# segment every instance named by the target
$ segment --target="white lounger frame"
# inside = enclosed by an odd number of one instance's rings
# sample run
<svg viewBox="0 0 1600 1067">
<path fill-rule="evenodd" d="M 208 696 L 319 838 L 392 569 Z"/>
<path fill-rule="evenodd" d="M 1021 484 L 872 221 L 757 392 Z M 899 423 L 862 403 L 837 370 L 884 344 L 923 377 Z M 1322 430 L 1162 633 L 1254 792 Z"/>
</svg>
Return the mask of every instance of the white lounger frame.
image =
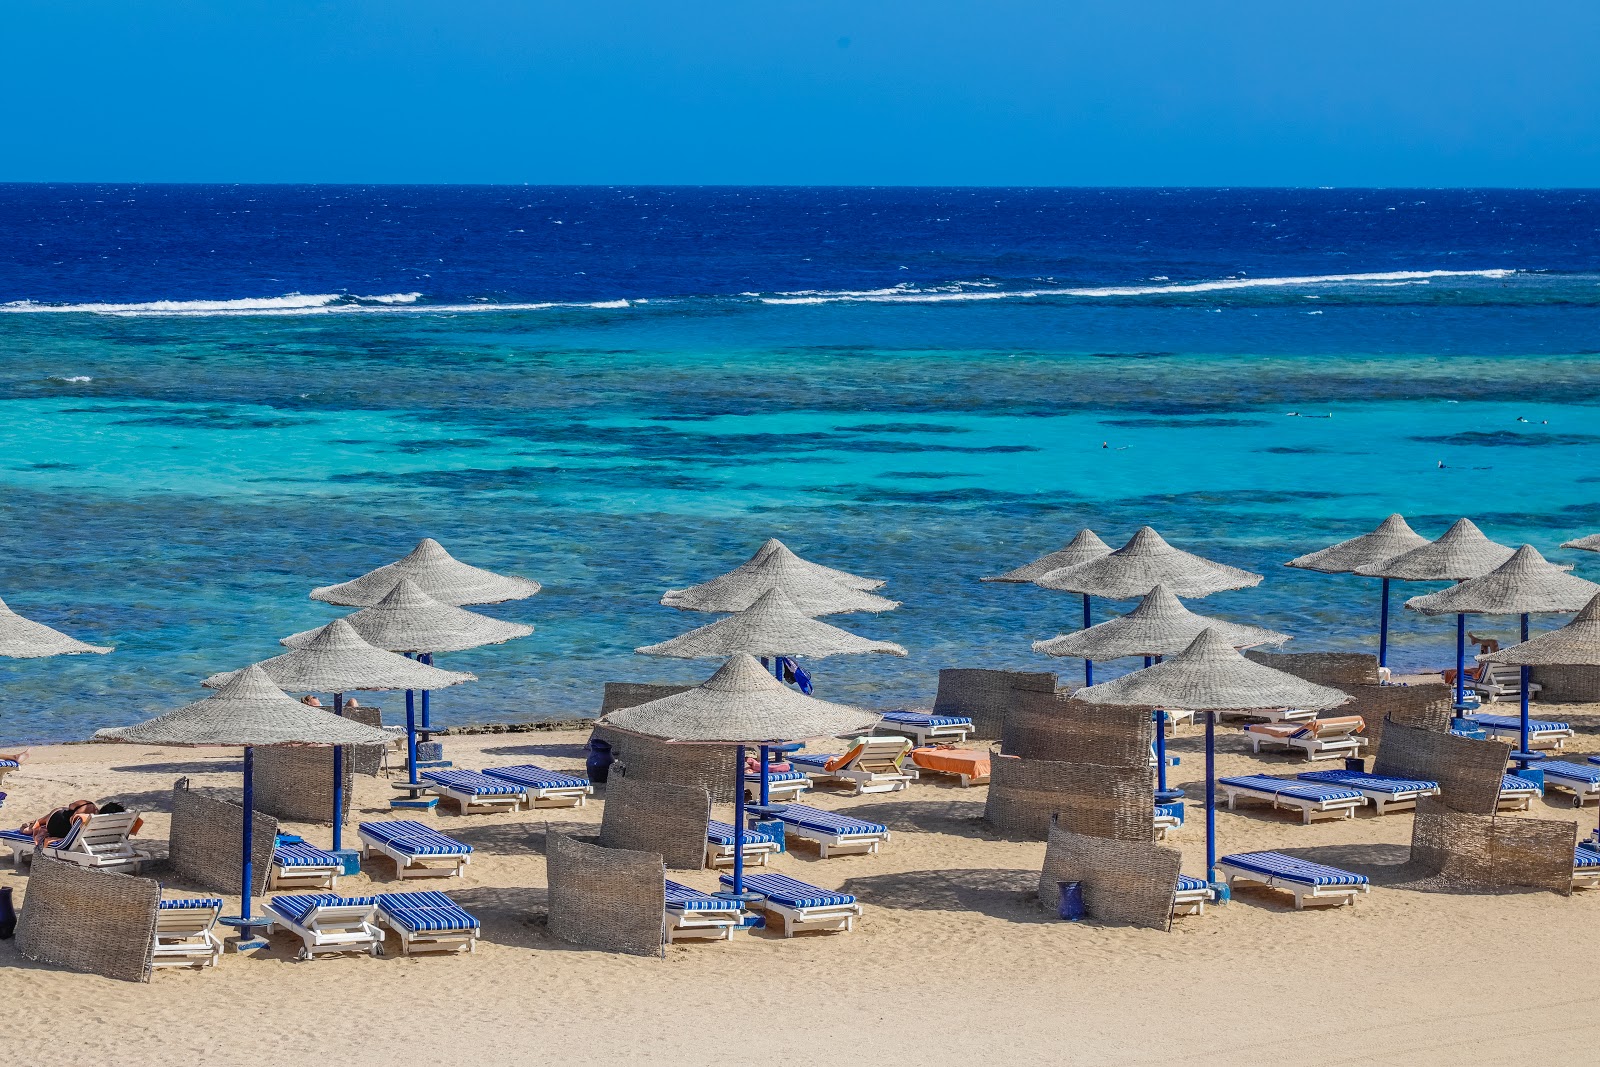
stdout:
<svg viewBox="0 0 1600 1067">
<path fill-rule="evenodd" d="M 1246 731 L 1245 736 L 1250 740 L 1254 753 L 1259 755 L 1263 744 L 1282 747 L 1286 750 L 1297 748 L 1305 752 L 1307 761 L 1313 761 L 1360 755 L 1367 742 L 1365 738 L 1353 735 L 1346 735 L 1325 739 L 1311 735 L 1281 738 L 1266 734 Z"/>
<path fill-rule="evenodd" d="M 902 767 L 910 749 L 910 743 L 903 736 L 870 736 L 857 739 L 850 747 L 862 746 L 862 751 L 848 764 L 832 771 L 796 765 L 814 781 L 847 783 L 853 786 L 851 795 L 904 790 L 915 777 Z"/>
<path fill-rule="evenodd" d="M 266 907 L 274 927 L 280 927 L 302 939 L 302 947 L 296 958 L 303 961 L 312 959 L 319 953 L 365 952 L 375 957 L 381 956 L 385 932 L 376 925 L 377 905 L 342 905 L 318 907 L 309 912 L 305 926 L 274 910 L 269 900 Z"/>
<path fill-rule="evenodd" d="M 186 967 L 216 967 L 223 952 L 223 942 L 214 930 L 220 911 L 220 906 L 203 908 L 164 908 L 158 910 L 152 965 L 155 969 Z"/>
<path fill-rule="evenodd" d="M 472 854 L 421 855 L 404 852 L 389 843 L 369 837 L 358 829 L 358 837 L 362 844 L 362 855 L 364 859 L 376 852 L 388 857 L 396 864 L 397 878 L 444 877 L 463 877 L 465 867 L 471 860 Z"/>
<path fill-rule="evenodd" d="M 1330 886 L 1315 886 L 1277 876 L 1264 875 L 1233 866 L 1224 860 L 1219 860 L 1218 868 L 1225 876 L 1230 888 L 1239 883 L 1289 891 L 1294 897 L 1296 910 L 1302 910 L 1308 903 L 1319 906 L 1341 906 L 1347 904 L 1353 905 L 1357 896 L 1370 892 L 1370 884 Z"/>
<path fill-rule="evenodd" d="M 1580 808 L 1589 801 L 1600 798 L 1600 782 L 1590 782 L 1568 779 L 1545 769 L 1544 780 L 1547 791 L 1553 787 L 1571 793 L 1573 806 Z M 1540 769 L 1540 765 L 1534 762 L 1533 769 Z"/>
<path fill-rule="evenodd" d="M 1468 678 L 1468 688 L 1482 696 L 1484 703 L 1495 703 L 1500 697 L 1520 698 L 1521 690 L 1520 667 L 1507 664 L 1480 665 L 1486 667 L 1484 679 Z M 1530 682 L 1528 688 L 1530 699 L 1542 689 L 1541 684 Z"/>
<path fill-rule="evenodd" d="M 1168 831 L 1176 829 L 1183 824 L 1177 817 L 1157 811 L 1153 818 L 1153 830 L 1156 841 L 1164 840 Z"/>
<path fill-rule="evenodd" d="M 768 795 L 770 803 L 783 803 L 798 799 L 803 793 L 813 788 L 809 777 L 768 783 Z M 760 784 L 759 775 L 753 778 L 746 776 L 745 789 L 747 800 L 758 801 L 760 794 Z"/>
<path fill-rule="evenodd" d="M 1330 818 L 1353 818 L 1356 810 L 1368 803 L 1365 796 L 1332 800 L 1314 800 L 1285 795 L 1258 788 L 1233 785 L 1218 781 L 1217 788 L 1225 794 L 1228 809 L 1234 811 L 1237 798 L 1241 796 L 1268 802 L 1276 809 L 1282 807 L 1297 809 L 1301 812 L 1304 824 L 1309 824 L 1318 816 Z"/>
<path fill-rule="evenodd" d="M 430 782 L 431 791 L 454 802 L 458 807 L 461 814 L 513 812 L 526 806 L 531 807 L 525 792 L 502 794 L 481 794 L 425 779 Z"/>
<path fill-rule="evenodd" d="M 1206 904 L 1212 902 L 1212 891 L 1208 886 L 1200 889 L 1176 891 L 1174 899 L 1173 915 L 1203 915 Z"/>
<path fill-rule="evenodd" d="M 781 849 L 778 843 L 772 840 L 746 844 L 743 849 L 743 854 L 746 865 L 766 866 L 769 856 L 779 853 Z M 707 839 L 706 866 L 712 869 L 732 867 L 734 862 L 734 849 L 732 844 L 723 845 Z"/>
<path fill-rule="evenodd" d="M 343 872 L 342 866 L 337 864 L 287 866 L 279 864 L 274 860 L 271 864 L 269 876 L 269 889 L 287 888 L 292 889 L 326 888 L 331 891 L 336 889 L 339 877 Z"/>
<path fill-rule="evenodd" d="M 593 788 L 591 784 L 583 785 L 562 785 L 533 787 L 525 786 L 525 807 L 529 809 L 537 807 L 582 807 L 586 805 L 588 797 L 593 794 Z"/>
<path fill-rule="evenodd" d="M 863 914 L 859 903 L 796 908 L 778 904 L 767 898 L 754 905 L 767 914 L 769 930 L 774 917 L 777 921 L 779 935 L 787 939 L 799 932 L 820 931 L 851 932 L 857 919 Z"/>
<path fill-rule="evenodd" d="M 889 831 L 866 833 L 842 833 L 797 825 L 792 822 L 784 821 L 785 835 L 792 834 L 814 842 L 818 845 L 821 858 L 825 859 L 835 854 L 876 854 L 889 838 Z"/>
<path fill-rule="evenodd" d="M 1575 736 L 1575 731 L 1569 727 L 1564 729 L 1548 729 L 1536 731 L 1530 729 L 1529 738 L 1530 748 L 1534 750 L 1562 750 L 1568 740 Z M 1515 727 L 1484 723 L 1469 718 L 1468 722 L 1482 730 L 1494 739 L 1509 738 L 1520 741 L 1520 726 Z"/>
<path fill-rule="evenodd" d="M 139 812 L 126 812 L 91 816 L 85 824 L 75 824 L 64 844 L 37 849 L 32 841 L 7 840 L 12 852 L 12 865 L 18 869 L 38 851 L 51 858 L 106 872 L 137 874 L 142 862 L 150 858 L 149 854 L 137 850 L 129 839 L 133 824 L 139 820 Z"/>
<path fill-rule="evenodd" d="M 1376 814 L 1381 815 L 1388 811 L 1410 810 L 1415 808 L 1418 798 L 1423 797 L 1440 795 L 1441 789 L 1437 786 L 1427 789 L 1387 791 L 1351 783 L 1337 783 L 1338 787 L 1358 791 L 1374 805 Z"/>
<path fill-rule="evenodd" d="M 479 930 L 473 929 L 420 931 L 413 933 L 379 910 L 377 920 L 396 934 L 400 944 L 402 955 L 409 956 L 416 953 L 475 953 Z"/>
<path fill-rule="evenodd" d="M 954 724 L 930 726 L 926 727 L 884 720 L 875 728 L 883 733 L 897 734 L 910 738 L 918 747 L 934 742 L 964 743 L 970 736 L 973 728 L 971 724 Z"/>
<path fill-rule="evenodd" d="M 1600 868 L 1589 867 L 1580 869 L 1575 867 L 1573 877 L 1573 889 L 1600 889 Z"/>
<path fill-rule="evenodd" d="M 1497 810 L 1506 811 L 1516 810 L 1521 811 L 1529 810 L 1532 799 L 1542 794 L 1535 788 L 1524 789 L 1502 790 L 1497 801 Z"/>
<path fill-rule="evenodd" d="M 743 911 L 718 910 L 714 911 L 686 908 L 675 908 L 669 904 L 665 910 L 664 933 L 666 943 L 670 944 L 680 940 L 731 940 L 735 931 L 740 928 L 743 920 Z"/>
</svg>

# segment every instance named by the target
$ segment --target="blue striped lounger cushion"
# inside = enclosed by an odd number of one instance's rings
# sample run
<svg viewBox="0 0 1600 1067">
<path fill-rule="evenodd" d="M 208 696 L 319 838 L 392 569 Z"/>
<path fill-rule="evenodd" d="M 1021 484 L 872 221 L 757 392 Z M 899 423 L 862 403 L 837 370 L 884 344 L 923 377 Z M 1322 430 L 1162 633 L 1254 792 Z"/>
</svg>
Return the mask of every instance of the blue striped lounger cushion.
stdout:
<svg viewBox="0 0 1600 1067">
<path fill-rule="evenodd" d="M 534 764 L 528 764 L 509 767 L 484 769 L 484 775 L 525 788 L 556 788 L 587 787 L 590 783 L 586 777 L 562 772 L 552 771 Z"/>
<path fill-rule="evenodd" d="M 347 906 L 366 907 L 375 905 L 376 897 L 345 897 L 334 894 L 298 894 L 272 897 L 270 901 L 273 910 L 299 924 L 304 925 L 313 910 L 322 907 L 336 907 Z"/>
<path fill-rule="evenodd" d="M 871 834 L 886 833 L 888 829 L 885 825 L 852 818 L 844 815 L 798 804 L 790 804 L 769 809 L 772 816 L 805 828 L 841 834 Z"/>
<path fill-rule="evenodd" d="M 794 753 L 789 758 L 790 762 L 808 767 L 813 767 L 819 770 L 823 769 L 827 762 L 840 758 L 844 754 L 808 754 Z"/>
<path fill-rule="evenodd" d="M 1578 846 L 1575 850 L 1574 869 L 1587 869 L 1600 868 L 1600 852 Z"/>
<path fill-rule="evenodd" d="M 9 829 L 7 830 L 0 830 L 0 840 L 15 842 L 32 844 L 33 840 L 33 836 L 19 829 Z"/>
<path fill-rule="evenodd" d="M 1466 718 L 1483 726 L 1504 730 L 1520 730 L 1521 724 L 1520 716 L 1511 716 L 1473 713 Z M 1529 719 L 1530 734 L 1553 731 L 1563 731 L 1571 729 L 1568 723 L 1534 719 Z"/>
<path fill-rule="evenodd" d="M 931 727 L 965 725 L 972 726 L 971 717 L 955 716 L 943 716 L 920 712 L 902 710 L 885 712 L 882 716 L 883 721 L 911 726 Z"/>
<path fill-rule="evenodd" d="M 359 828 L 370 835 L 400 850 L 417 855 L 447 855 L 468 854 L 474 851 L 471 846 L 448 837 L 419 822 L 408 820 L 394 820 L 359 824 Z"/>
<path fill-rule="evenodd" d="M 1176 891 L 1181 892 L 1190 892 L 1207 889 L 1209 884 L 1203 880 L 1191 876 L 1179 875 L 1177 880 Z"/>
<path fill-rule="evenodd" d="M 665 880 L 665 901 L 668 908 L 675 910 L 710 911 L 720 911 L 735 912 L 741 910 L 741 905 L 736 901 L 704 893 L 670 880 Z"/>
<path fill-rule="evenodd" d="M 1600 783 L 1600 767 L 1563 761 L 1540 760 L 1533 765 L 1534 769 L 1542 770 L 1547 778 L 1554 777 L 1573 780 L 1591 784 Z"/>
<path fill-rule="evenodd" d="M 461 792 L 485 796 L 521 794 L 524 790 L 522 787 L 479 772 L 467 770 L 435 770 L 422 772 L 422 778 Z"/>
<path fill-rule="evenodd" d="M 1326 801 L 1356 799 L 1363 799 L 1360 793 L 1350 789 L 1265 775 L 1251 775 L 1246 776 L 1218 778 L 1219 784 L 1251 789 L 1297 799 L 1315 801 Z"/>
<path fill-rule="evenodd" d="M 767 777 L 769 783 L 776 783 L 801 780 L 805 780 L 807 776 L 804 772 L 796 770 L 778 772 L 769 770 Z M 748 782 L 760 782 L 760 772 L 753 773 L 747 771 L 744 779 Z"/>
<path fill-rule="evenodd" d="M 322 850 L 302 841 L 287 843 L 279 841 L 274 852 L 273 861 L 282 867 L 310 867 L 339 866 L 343 863 L 340 857 L 330 852 Z"/>
<path fill-rule="evenodd" d="M 1368 880 L 1365 876 L 1275 852 L 1253 852 L 1222 857 L 1222 862 L 1249 872 L 1314 886 L 1354 886 L 1367 884 Z"/>
<path fill-rule="evenodd" d="M 15 760 L 5 759 L 0 759 L 0 769 L 16 769 L 20 767 L 20 762 Z"/>
<path fill-rule="evenodd" d="M 744 887 L 749 891 L 760 894 L 774 903 L 791 908 L 811 908 L 850 905 L 856 903 L 856 897 L 848 894 L 832 893 L 782 874 L 767 873 L 745 876 Z M 723 885 L 731 888 L 733 883 L 732 875 L 724 875 L 719 879 Z"/>
<path fill-rule="evenodd" d="M 1592 755 L 1588 757 L 1588 762 L 1595 764 L 1600 764 L 1600 755 Z M 1 793 L 0 796 L 4 796 Z"/>
<path fill-rule="evenodd" d="M 732 824 L 711 819 L 708 823 L 707 837 L 709 841 L 720 846 L 731 847 L 734 843 L 734 828 Z M 776 842 L 776 838 L 771 834 L 754 830 L 746 830 L 743 835 L 743 842 L 747 845 Z"/>
<path fill-rule="evenodd" d="M 1166 803 L 1157 803 L 1154 807 L 1155 816 L 1165 816 L 1177 819 L 1180 824 L 1184 821 L 1185 807 L 1182 801 Z"/>
<path fill-rule="evenodd" d="M 1438 782 L 1423 780 L 1412 780 L 1398 777 L 1337 770 L 1298 773 L 1297 778 L 1302 781 L 1308 781 L 1395 794 L 1404 792 L 1425 791 L 1438 788 Z"/>
<path fill-rule="evenodd" d="M 388 919 L 412 933 L 447 932 L 479 929 L 479 921 L 442 892 L 424 891 L 418 892 L 380 894 L 376 898 L 379 911 Z"/>
<path fill-rule="evenodd" d="M 1501 791 L 1518 790 L 1538 790 L 1536 784 L 1530 780 L 1506 773 L 1502 778 Z"/>
<path fill-rule="evenodd" d="M 162 910 L 205 910 L 221 908 L 223 902 L 221 898 L 212 897 L 208 898 L 189 898 L 163 899 L 159 901 L 158 908 Z"/>
</svg>

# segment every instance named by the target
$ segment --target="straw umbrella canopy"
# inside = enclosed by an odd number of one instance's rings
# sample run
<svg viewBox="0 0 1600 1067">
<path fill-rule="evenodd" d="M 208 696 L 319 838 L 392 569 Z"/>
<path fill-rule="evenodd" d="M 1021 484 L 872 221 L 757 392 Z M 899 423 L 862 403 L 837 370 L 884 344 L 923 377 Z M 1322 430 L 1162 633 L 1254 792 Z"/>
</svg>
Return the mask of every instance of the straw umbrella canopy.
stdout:
<svg viewBox="0 0 1600 1067">
<path fill-rule="evenodd" d="M 111 652 L 113 647 L 92 645 L 75 639 L 48 626 L 22 617 L 0 600 L 0 656 L 11 658 L 39 658 L 86 653 L 105 654 Z"/>
<path fill-rule="evenodd" d="M 744 750 L 746 745 L 768 745 L 832 737 L 871 729 L 880 716 L 860 709 L 819 700 L 790 690 L 766 672 L 751 655 L 740 651 L 729 658 L 709 680 L 692 689 L 611 713 L 596 720 L 599 724 L 625 732 L 672 742 L 736 746 L 735 772 L 735 845 L 733 891 L 736 896 L 743 896 Z"/>
<path fill-rule="evenodd" d="M 1090 703 L 1159 708 L 1173 707 L 1202 712 L 1229 710 L 1263 710 L 1288 706 L 1317 710 L 1339 706 L 1353 698 L 1348 694 L 1245 659 L 1218 630 L 1209 629 L 1201 633 L 1183 652 L 1155 665 L 1099 685 L 1079 690 L 1074 697 Z M 1215 714 L 1206 714 L 1207 880 L 1215 881 L 1216 847 L 1215 814 Z"/>
<path fill-rule="evenodd" d="M 1361 568 L 1380 565 L 1395 557 L 1427 544 L 1427 539 L 1416 533 L 1399 513 L 1390 515 L 1371 532 L 1288 561 L 1285 566 L 1330 574 L 1355 573 Z M 1387 668 L 1387 653 L 1391 578 L 1386 576 L 1381 578 L 1381 603 L 1378 660 L 1380 668 Z"/>
<path fill-rule="evenodd" d="M 1481 662 L 1526 666 L 1561 665 L 1600 666 L 1600 594 L 1596 594 L 1564 627 L 1534 636 L 1523 642 L 1479 657 Z"/>
<path fill-rule="evenodd" d="M 1460 581 L 1485 575 L 1508 560 L 1514 552 L 1510 547 L 1490 541 L 1468 518 L 1458 519 L 1440 538 L 1388 560 L 1357 568 L 1354 572 L 1365 576 L 1412 581 Z M 1458 713 L 1465 709 L 1465 614 L 1457 614 L 1457 670 L 1455 703 Z"/>
<path fill-rule="evenodd" d="M 408 556 L 347 582 L 316 588 L 310 598 L 342 606 L 365 607 L 379 603 L 402 578 L 410 579 L 423 591 L 436 600 L 452 606 L 487 604 L 523 599 L 534 595 L 542 589 L 538 582 L 518 577 L 501 575 L 457 561 L 433 538 L 423 538 Z"/>
<path fill-rule="evenodd" d="M 1029 563 L 999 575 L 980 578 L 982 582 L 997 583 L 1032 583 L 1050 571 L 1070 567 L 1109 555 L 1112 550 L 1093 530 L 1085 528 L 1076 535 L 1073 540 L 1061 549 L 1041 557 Z"/>
<path fill-rule="evenodd" d="M 759 656 L 794 656 L 821 657 L 843 654 L 880 653 L 905 657 L 907 651 L 898 644 L 861 637 L 804 614 L 781 589 L 773 588 L 762 594 L 751 606 L 742 611 L 690 631 L 670 640 L 635 649 L 637 653 L 680 658 L 725 658 L 741 651 Z"/>
<path fill-rule="evenodd" d="M 242 912 L 237 924 L 245 942 L 252 940 L 256 924 L 251 921 L 252 880 L 253 752 L 254 746 L 386 744 L 389 736 L 380 730 L 302 704 L 281 691 L 262 668 L 251 665 L 210 695 L 162 716 L 132 726 L 96 731 L 96 739 L 155 745 L 197 747 L 244 747 L 242 858 Z"/>
<path fill-rule="evenodd" d="M 333 714 L 342 715 L 343 693 L 355 690 L 432 690 L 476 680 L 474 674 L 448 671 L 367 644 L 346 619 L 337 619 L 318 630 L 307 645 L 256 664 L 281 689 L 297 692 L 332 692 L 334 701 Z M 333 851 L 342 849 L 343 797 L 343 750 L 335 747 L 333 765 Z M 220 688 L 242 673 L 236 671 L 214 675 L 201 683 L 208 688 Z"/>
<path fill-rule="evenodd" d="M 1522 545 L 1510 559 L 1486 575 L 1470 579 L 1438 592 L 1408 600 L 1405 607 L 1428 615 L 1453 614 L 1520 615 L 1522 641 L 1529 640 L 1529 615 L 1535 613 L 1562 613 L 1578 611 L 1600 592 L 1600 585 L 1566 573 L 1565 568 L 1547 562 L 1531 545 Z M 1529 748 L 1528 667 L 1521 667 L 1520 719 L 1520 746 L 1514 757 L 1522 766 L 1540 757 Z"/>
<path fill-rule="evenodd" d="M 1600 552 L 1600 534 L 1593 534 L 1571 540 L 1562 543 L 1560 547 L 1570 549 L 1575 549 L 1594 552 Z"/>
<path fill-rule="evenodd" d="M 888 611 L 900 606 L 897 602 L 840 583 L 828 575 L 825 570 L 800 558 L 780 542 L 773 542 L 764 557 L 760 551 L 748 561 L 726 574 L 691 587 L 666 591 L 659 602 L 665 606 L 705 612 L 738 612 L 750 607 L 765 591 L 781 588 L 798 609 L 810 616 L 843 613 Z"/>
<path fill-rule="evenodd" d="M 806 569 L 850 588 L 866 591 L 876 590 L 886 585 L 885 580 L 860 576 L 841 570 L 808 561 L 795 556 Z M 768 538 L 751 558 L 750 562 L 762 562 L 771 555 L 783 552 L 793 554 L 782 541 L 776 538 Z"/>
<path fill-rule="evenodd" d="M 1261 645 L 1280 645 L 1291 638 L 1287 635 L 1255 626 L 1206 617 L 1190 611 L 1165 585 L 1158 584 L 1127 614 L 1076 632 L 1032 643 L 1035 652 L 1058 657 L 1077 657 L 1103 660 L 1134 656 L 1152 657 L 1170 655 L 1184 650 L 1206 629 L 1216 630 L 1231 647 L 1240 648 Z"/>
</svg>

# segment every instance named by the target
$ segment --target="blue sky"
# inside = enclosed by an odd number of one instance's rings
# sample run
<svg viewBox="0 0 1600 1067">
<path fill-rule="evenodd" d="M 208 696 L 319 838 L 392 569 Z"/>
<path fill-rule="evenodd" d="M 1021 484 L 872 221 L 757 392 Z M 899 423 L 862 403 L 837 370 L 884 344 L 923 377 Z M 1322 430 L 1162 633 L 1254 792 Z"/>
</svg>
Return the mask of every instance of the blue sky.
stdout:
<svg viewBox="0 0 1600 1067">
<path fill-rule="evenodd" d="M 177 2 L 12 0 L 0 36 L 0 89 L 9 114 L 0 148 L 0 180 L 1101 185 L 1600 186 L 1600 2 L 1395 0 L 1330 3 L 1023 0 L 857 0 L 826 2 L 379 0 Z"/>
</svg>

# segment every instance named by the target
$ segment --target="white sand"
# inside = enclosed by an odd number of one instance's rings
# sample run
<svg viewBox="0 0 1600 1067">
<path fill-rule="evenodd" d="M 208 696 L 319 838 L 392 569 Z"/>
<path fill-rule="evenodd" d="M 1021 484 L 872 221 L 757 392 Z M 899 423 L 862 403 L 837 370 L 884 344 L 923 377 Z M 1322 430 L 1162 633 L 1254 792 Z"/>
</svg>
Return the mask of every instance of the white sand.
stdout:
<svg viewBox="0 0 1600 1067">
<path fill-rule="evenodd" d="M 851 798 L 819 791 L 814 802 L 887 821 L 895 837 L 880 855 L 819 859 L 803 845 L 775 861 L 776 870 L 858 894 L 867 911 L 855 934 L 812 934 L 785 941 L 757 931 L 724 943 L 672 945 L 663 960 L 609 955 L 556 943 L 543 926 L 545 863 L 531 841 L 542 825 L 594 827 L 601 807 L 462 817 L 442 807 L 435 824 L 478 849 L 464 880 L 406 881 L 404 888 L 444 888 L 483 921 L 483 942 L 474 956 L 292 961 L 298 941 L 279 934 L 265 954 L 227 957 L 212 971 L 161 971 L 145 986 L 33 966 L 0 942 L 0 998 L 10 1018 L 5 1061 L 18 1064 L 389 1064 L 393 1062 L 741 1064 L 761 1063 L 1264 1064 L 1582 1062 L 1599 1029 L 1586 960 L 1600 893 L 1441 894 L 1379 885 L 1355 907 L 1294 913 L 1287 897 L 1252 889 L 1163 933 L 1057 922 L 1032 899 L 1044 844 L 997 841 L 977 824 L 985 792 L 926 779 L 902 793 Z M 87 744 L 42 748 L 5 782 L 7 825 L 76 797 L 130 797 L 148 812 L 143 843 L 164 854 L 170 785 L 185 774 L 202 786 L 237 787 L 237 754 Z M 1297 816 L 1254 807 L 1218 818 L 1222 852 L 1291 847 L 1328 862 L 1401 863 L 1410 837 L 1409 813 L 1301 826 Z M 559 768 L 581 767 L 581 733 L 450 737 L 446 752 L 460 767 L 536 762 Z M 1254 758 L 1233 729 L 1221 732 L 1220 773 L 1293 773 L 1306 765 L 1283 757 Z M 1573 752 L 1600 750 L 1600 707 L 1544 706 L 1539 712 L 1580 726 Z M 1171 748 L 1184 759 L 1172 780 L 1201 799 L 1201 729 L 1185 728 Z M 1168 840 L 1185 851 L 1187 873 L 1202 873 L 1204 818 L 1192 807 L 1190 821 Z M 358 778 L 355 818 L 384 817 L 390 789 L 384 780 Z M 341 881 L 340 892 L 365 893 L 396 887 L 387 861 L 373 859 L 363 875 Z M 1555 792 L 1529 816 L 1594 824 L 1593 806 L 1580 816 Z M 25 897 L 26 876 L 0 867 L 0 882 Z M 713 872 L 673 874 L 678 880 L 712 889 Z M 290 827 L 326 845 L 327 827 Z"/>
</svg>

